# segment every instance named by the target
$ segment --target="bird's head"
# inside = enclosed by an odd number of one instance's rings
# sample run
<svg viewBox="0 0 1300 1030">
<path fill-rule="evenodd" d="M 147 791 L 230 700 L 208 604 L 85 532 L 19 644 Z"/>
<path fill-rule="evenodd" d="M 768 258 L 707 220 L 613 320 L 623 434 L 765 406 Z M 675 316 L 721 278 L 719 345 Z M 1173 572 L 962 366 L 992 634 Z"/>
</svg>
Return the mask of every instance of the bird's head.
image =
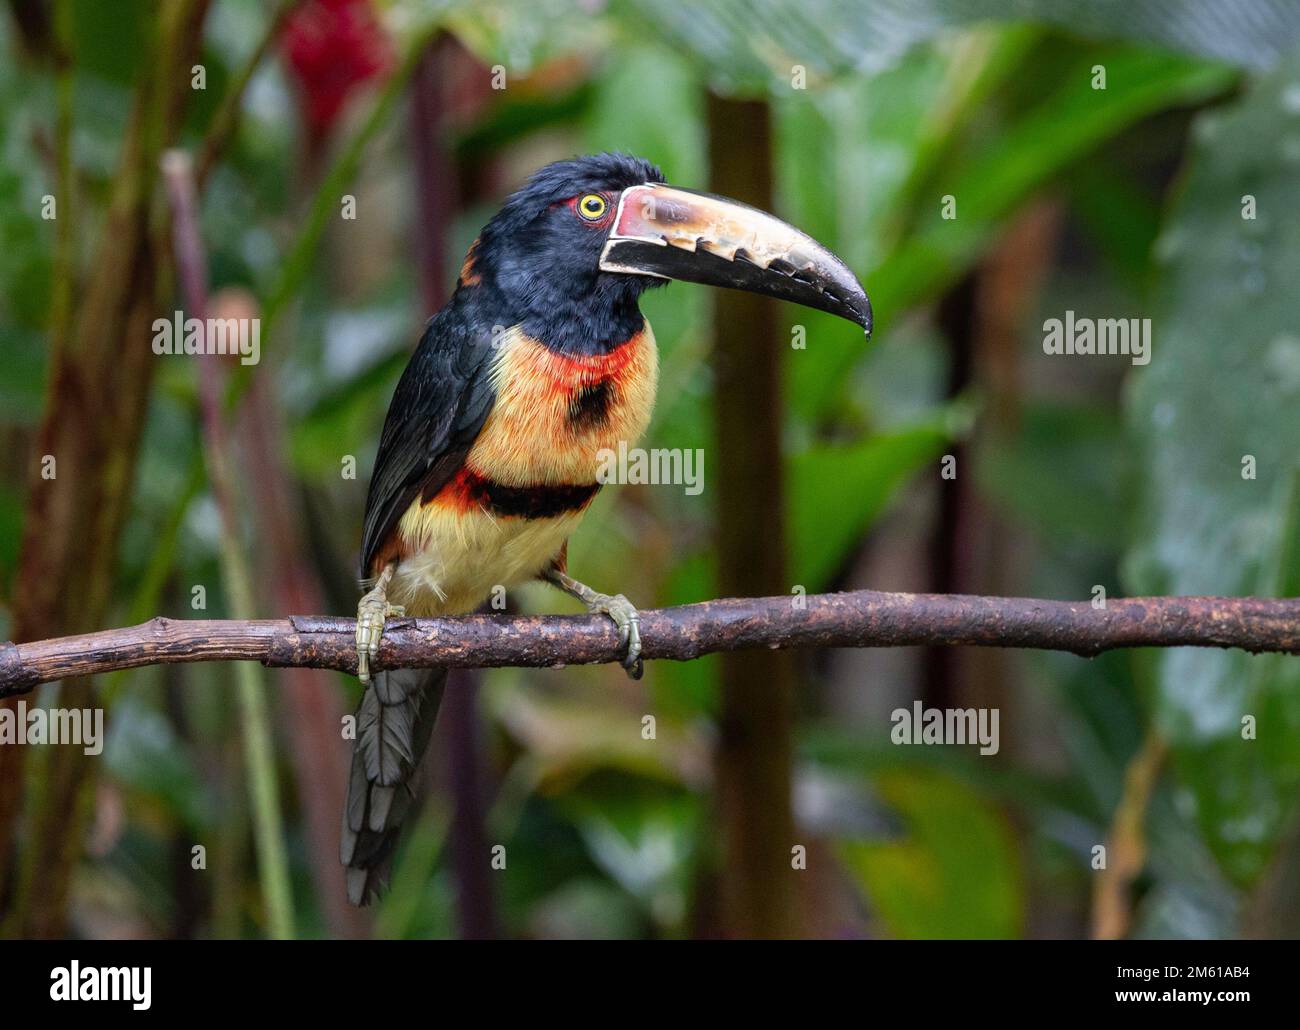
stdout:
<svg viewBox="0 0 1300 1030">
<path fill-rule="evenodd" d="M 840 315 L 871 333 L 872 309 L 861 284 L 841 260 L 809 236 L 769 214 L 734 200 L 666 185 L 661 171 L 648 161 L 625 154 L 606 153 L 553 163 L 539 170 L 524 187 L 510 197 L 473 245 L 461 275 L 461 286 L 483 285 L 503 299 L 511 314 L 543 339 L 564 327 L 601 338 L 607 332 L 602 321 L 639 317 L 635 302 L 644 290 L 674 279 L 765 294 Z"/>
</svg>

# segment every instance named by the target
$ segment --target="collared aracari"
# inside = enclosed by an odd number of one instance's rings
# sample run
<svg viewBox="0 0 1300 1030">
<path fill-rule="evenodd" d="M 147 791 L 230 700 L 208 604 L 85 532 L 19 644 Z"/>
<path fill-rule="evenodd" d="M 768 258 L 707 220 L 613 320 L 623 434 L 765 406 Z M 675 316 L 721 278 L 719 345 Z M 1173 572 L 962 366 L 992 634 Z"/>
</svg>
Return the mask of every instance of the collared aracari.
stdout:
<svg viewBox="0 0 1300 1030">
<path fill-rule="evenodd" d="M 359 603 L 356 636 L 359 678 L 369 685 L 361 700 L 342 834 L 341 855 L 352 903 L 367 904 L 386 878 L 400 825 L 413 801 L 413 777 L 433 727 L 446 677 L 446 669 L 398 669 L 370 672 L 387 616 L 397 614 L 428 616 L 471 612 L 500 588 L 543 578 L 615 620 L 629 673 L 639 677 L 641 664 L 637 610 L 623 596 L 599 594 L 566 574 L 567 542 L 598 490 L 599 452 L 633 444 L 650 421 L 658 378 L 654 337 L 637 304 L 643 291 L 675 279 L 754 291 L 840 315 L 870 331 L 872 314 L 866 294 L 850 269 L 818 242 L 772 216 L 732 200 L 668 186 L 656 166 L 624 154 L 603 154 L 550 164 L 510 197 L 469 249 L 451 301 L 431 319 L 397 386 L 384 425 L 367 501 L 361 554 L 363 583 L 374 583 Z"/>
</svg>

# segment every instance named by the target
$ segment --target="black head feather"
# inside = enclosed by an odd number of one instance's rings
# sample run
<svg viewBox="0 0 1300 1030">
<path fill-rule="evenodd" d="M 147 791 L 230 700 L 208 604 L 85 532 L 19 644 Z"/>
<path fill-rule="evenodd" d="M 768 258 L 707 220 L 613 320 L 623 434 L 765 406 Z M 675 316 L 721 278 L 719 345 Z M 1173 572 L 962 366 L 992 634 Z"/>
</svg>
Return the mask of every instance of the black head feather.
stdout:
<svg viewBox="0 0 1300 1030">
<path fill-rule="evenodd" d="M 522 324 L 528 335 L 558 350 L 574 353 L 599 352 L 620 344 L 644 325 L 636 300 L 645 289 L 663 281 L 653 277 L 602 272 L 598 264 L 622 190 L 665 178 L 651 162 L 628 154 L 604 153 L 551 163 L 535 173 L 523 187 L 509 197 L 498 214 L 484 227 L 473 252 L 474 283 L 459 288 L 455 302 L 485 326 Z M 592 224 L 579 217 L 571 202 L 592 192 L 607 197 L 610 216 L 605 224 Z"/>
<path fill-rule="evenodd" d="M 488 223 L 483 232 L 483 242 L 502 234 L 512 233 L 527 226 L 553 205 L 585 192 L 619 192 L 629 187 L 649 182 L 665 182 L 663 174 L 655 165 L 644 159 L 624 153 L 600 153 L 552 163 L 535 172 L 523 187 L 509 197 L 498 214 Z"/>
</svg>

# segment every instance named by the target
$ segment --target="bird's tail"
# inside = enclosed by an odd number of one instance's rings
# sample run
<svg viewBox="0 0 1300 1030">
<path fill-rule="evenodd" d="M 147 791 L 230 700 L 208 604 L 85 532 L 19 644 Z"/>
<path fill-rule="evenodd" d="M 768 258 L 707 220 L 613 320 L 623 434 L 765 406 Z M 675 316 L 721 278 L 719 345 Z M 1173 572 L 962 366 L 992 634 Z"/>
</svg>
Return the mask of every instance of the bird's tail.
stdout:
<svg viewBox="0 0 1300 1030">
<path fill-rule="evenodd" d="M 398 669 L 376 672 L 358 707 L 356 737 L 343 817 L 340 857 L 345 867 L 349 900 L 356 905 L 369 905 L 386 885 L 400 828 L 414 801 L 415 774 L 427 746 L 447 679 L 447 668 L 427 669 Z"/>
</svg>

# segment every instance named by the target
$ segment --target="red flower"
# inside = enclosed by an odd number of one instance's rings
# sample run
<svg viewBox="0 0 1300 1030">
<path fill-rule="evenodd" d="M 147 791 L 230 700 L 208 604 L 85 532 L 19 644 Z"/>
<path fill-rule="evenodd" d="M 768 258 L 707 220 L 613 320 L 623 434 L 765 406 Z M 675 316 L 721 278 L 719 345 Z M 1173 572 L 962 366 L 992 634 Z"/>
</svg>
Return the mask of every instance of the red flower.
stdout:
<svg viewBox="0 0 1300 1030">
<path fill-rule="evenodd" d="M 292 74 L 298 83 L 303 113 L 313 140 L 317 141 L 327 135 L 339 116 L 354 88 L 385 73 L 393 64 L 393 47 L 371 5 L 370 0 L 305 0 L 288 17 L 281 38 L 281 47 Z"/>
</svg>

